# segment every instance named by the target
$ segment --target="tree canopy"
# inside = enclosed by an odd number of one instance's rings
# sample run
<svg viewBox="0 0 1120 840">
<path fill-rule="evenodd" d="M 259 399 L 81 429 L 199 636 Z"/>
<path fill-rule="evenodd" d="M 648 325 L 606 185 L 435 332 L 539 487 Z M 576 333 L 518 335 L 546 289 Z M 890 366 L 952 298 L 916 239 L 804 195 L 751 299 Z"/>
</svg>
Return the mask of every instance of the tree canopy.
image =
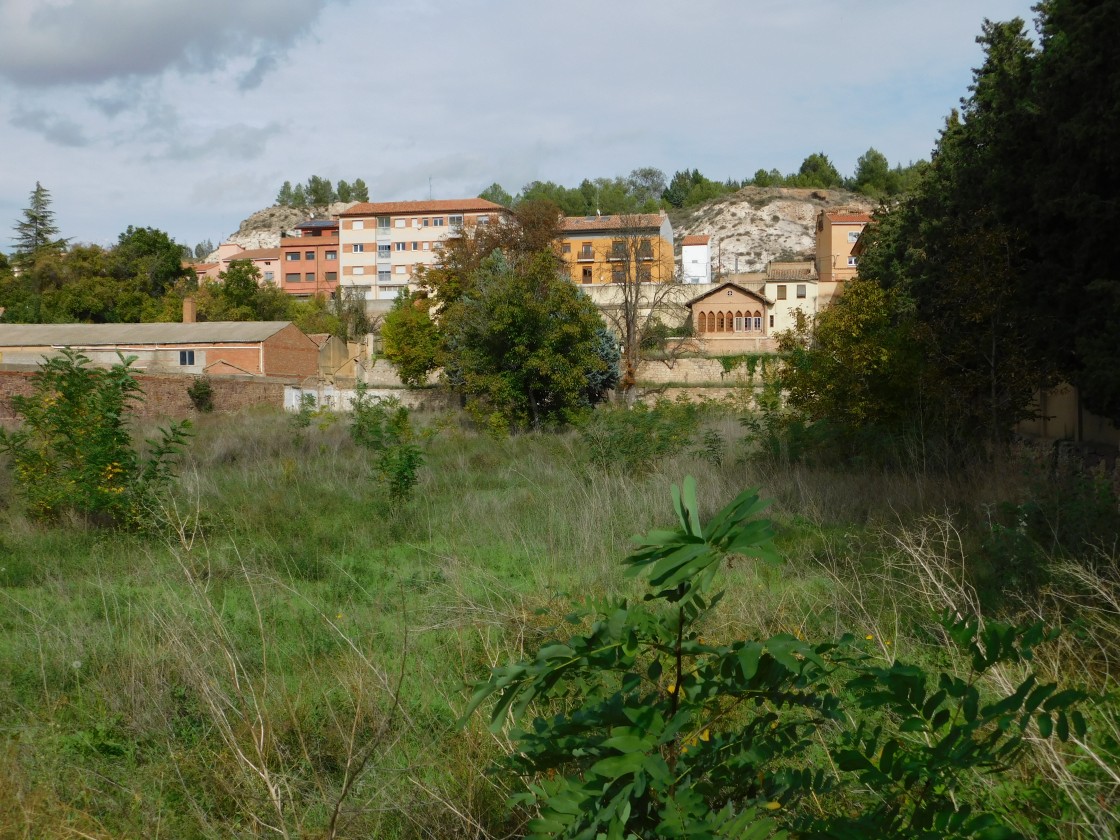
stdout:
<svg viewBox="0 0 1120 840">
<path fill-rule="evenodd" d="M 50 192 L 37 181 L 35 187 L 31 192 L 28 206 L 24 209 L 22 217 L 14 226 L 15 238 L 14 242 L 13 259 L 16 265 L 22 268 L 30 267 L 41 257 L 61 253 L 66 249 L 67 240 L 59 238 L 59 229 L 56 223 L 54 212 L 50 209 L 51 199 Z"/>
</svg>

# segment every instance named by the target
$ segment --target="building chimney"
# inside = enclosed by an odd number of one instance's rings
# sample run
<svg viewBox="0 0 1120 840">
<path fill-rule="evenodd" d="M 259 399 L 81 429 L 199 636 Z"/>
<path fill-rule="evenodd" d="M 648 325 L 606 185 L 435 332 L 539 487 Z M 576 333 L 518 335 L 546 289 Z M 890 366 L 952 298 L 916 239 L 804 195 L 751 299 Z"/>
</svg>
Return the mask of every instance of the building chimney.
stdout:
<svg viewBox="0 0 1120 840">
<path fill-rule="evenodd" d="M 187 297 L 183 299 L 182 318 L 182 323 L 196 323 L 196 303 L 194 297 Z"/>
</svg>

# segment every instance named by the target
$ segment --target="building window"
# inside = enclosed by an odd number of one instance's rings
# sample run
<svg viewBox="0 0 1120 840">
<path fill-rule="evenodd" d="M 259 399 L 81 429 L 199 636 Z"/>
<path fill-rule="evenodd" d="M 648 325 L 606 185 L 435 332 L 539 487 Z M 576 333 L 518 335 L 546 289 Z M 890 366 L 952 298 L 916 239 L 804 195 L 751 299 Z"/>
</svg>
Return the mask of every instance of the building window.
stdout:
<svg viewBox="0 0 1120 840">
<path fill-rule="evenodd" d="M 302 258 L 299 252 L 287 252 L 285 255 L 285 261 L 298 261 Z"/>
<path fill-rule="evenodd" d="M 860 231 L 849 231 L 847 234 L 847 240 L 849 244 L 853 244 L 858 241 L 860 235 Z"/>
<path fill-rule="evenodd" d="M 625 275 L 624 266 L 620 265 L 611 265 L 611 278 L 613 283 L 618 283 L 620 284 L 625 282 Z"/>
<path fill-rule="evenodd" d="M 856 267 L 858 263 L 858 258 L 855 256 L 848 256 L 847 263 L 849 267 Z"/>
<path fill-rule="evenodd" d="M 581 282 L 583 284 L 591 284 L 593 281 L 592 269 L 589 267 L 585 267 L 582 269 Z"/>
<path fill-rule="evenodd" d="M 264 274 L 264 280 L 267 282 L 273 282 L 275 276 L 273 271 L 265 271 Z"/>
<path fill-rule="evenodd" d="M 774 315 L 771 314 L 769 317 L 769 327 L 772 329 L 774 326 Z"/>
<path fill-rule="evenodd" d="M 391 227 L 391 221 L 390 217 L 386 216 L 378 216 L 377 219 L 377 225 L 378 229 L 387 229 Z"/>
<path fill-rule="evenodd" d="M 391 272 L 388 270 L 378 270 L 378 283 L 384 283 L 391 282 Z"/>
<path fill-rule="evenodd" d="M 406 266 L 397 266 L 395 269 L 395 274 L 402 275 L 406 273 Z"/>
<path fill-rule="evenodd" d="M 433 217 L 431 221 L 433 227 L 437 227 L 444 226 L 444 217 Z"/>
<path fill-rule="evenodd" d="M 611 253 L 610 258 L 613 260 L 622 260 L 626 258 L 626 243 L 622 240 L 613 240 L 611 244 Z"/>
<path fill-rule="evenodd" d="M 327 283 L 337 282 L 337 272 L 330 271 L 325 273 L 325 279 Z"/>
<path fill-rule="evenodd" d="M 787 300 L 787 285 L 778 285 L 777 288 L 776 300 Z"/>
<path fill-rule="evenodd" d="M 578 255 L 578 260 L 594 260 L 594 254 L 593 247 L 591 242 L 583 242 Z"/>
<path fill-rule="evenodd" d="M 191 366 L 195 365 L 195 350 L 181 350 L 179 353 L 179 366 Z"/>
<path fill-rule="evenodd" d="M 717 323 L 716 331 L 720 332 L 724 331 L 724 316 L 722 312 L 717 313 L 716 325 Z"/>
<path fill-rule="evenodd" d="M 359 253 L 364 252 L 364 243 L 353 243 L 352 246 L 352 253 Z"/>
<path fill-rule="evenodd" d="M 755 311 L 754 316 L 754 330 L 761 331 L 762 327 L 762 319 L 760 311 Z"/>
<path fill-rule="evenodd" d="M 296 273 L 286 273 L 285 276 L 285 283 L 298 283 L 300 274 Z"/>
<path fill-rule="evenodd" d="M 313 283 L 315 282 L 315 273 L 311 272 L 305 273 L 305 278 L 306 282 Z"/>
<path fill-rule="evenodd" d="M 459 214 L 448 215 L 448 225 L 454 227 L 461 227 L 463 224 L 463 216 Z"/>
<path fill-rule="evenodd" d="M 328 250 L 324 252 L 324 259 L 330 261 L 337 260 L 337 250 Z"/>
<path fill-rule="evenodd" d="M 364 275 L 365 271 L 365 266 L 354 266 L 352 272 L 355 275 Z"/>
<path fill-rule="evenodd" d="M 650 265 L 639 265 L 637 269 L 637 278 L 639 283 L 648 283 L 652 282 L 652 270 Z"/>
<path fill-rule="evenodd" d="M 744 319 L 741 312 L 737 312 L 734 318 L 734 332 L 740 332 L 744 331 Z M 749 327 L 749 318 L 748 320 L 748 329 Z"/>
<path fill-rule="evenodd" d="M 420 248 L 420 243 L 417 241 L 413 241 L 411 250 L 414 251 L 418 251 Z"/>
<path fill-rule="evenodd" d="M 638 244 L 637 255 L 639 259 L 646 260 L 653 260 L 653 255 L 652 242 L 648 239 L 642 239 Z"/>
<path fill-rule="evenodd" d="M 423 227 L 427 227 L 431 224 L 429 218 L 423 218 L 421 221 Z"/>
<path fill-rule="evenodd" d="M 564 242 L 561 247 L 562 254 L 571 254 L 571 243 Z"/>
<path fill-rule="evenodd" d="M 484 225 L 489 223 L 489 216 L 484 214 L 477 216 L 477 224 Z"/>
<path fill-rule="evenodd" d="M 394 226 L 397 228 L 404 228 L 406 225 L 406 220 L 402 218 L 398 218 L 394 220 Z"/>
<path fill-rule="evenodd" d="M 393 245 L 395 245 L 395 250 L 399 252 L 407 250 L 409 244 L 405 242 L 397 242 Z"/>
<path fill-rule="evenodd" d="M 382 243 L 377 245 L 378 251 L 378 258 L 389 258 L 391 253 L 391 248 L 390 244 L 386 243 Z"/>
<path fill-rule="evenodd" d="M 806 285 L 802 284 L 798 284 L 796 287 L 796 296 L 798 299 L 802 299 L 806 298 L 807 293 L 807 289 Z"/>
<path fill-rule="evenodd" d="M 364 220 L 353 220 L 351 223 L 351 229 L 356 230 L 364 229 Z"/>
<path fill-rule="evenodd" d="M 426 241 L 422 243 L 422 250 L 426 251 L 430 250 L 430 243 Z"/>
<path fill-rule="evenodd" d="M 305 259 L 310 261 L 315 259 L 315 251 L 307 251 L 304 255 Z"/>
</svg>

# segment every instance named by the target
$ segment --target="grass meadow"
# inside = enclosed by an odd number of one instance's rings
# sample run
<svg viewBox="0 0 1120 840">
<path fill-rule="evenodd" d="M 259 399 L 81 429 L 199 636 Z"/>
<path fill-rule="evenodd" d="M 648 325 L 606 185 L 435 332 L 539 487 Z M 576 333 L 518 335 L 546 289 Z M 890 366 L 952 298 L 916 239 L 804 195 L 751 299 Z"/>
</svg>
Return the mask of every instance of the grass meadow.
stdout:
<svg viewBox="0 0 1120 840">
<path fill-rule="evenodd" d="M 0 474 L 0 838 L 494 838 L 518 836 L 524 817 L 503 805 L 518 783 L 491 769 L 508 745 L 478 720 L 456 726 L 472 681 L 548 639 L 574 599 L 634 596 L 641 588 L 620 573 L 631 536 L 671 522 L 669 486 L 693 474 L 709 514 L 748 486 L 770 498 L 784 562 L 779 569 L 739 559 L 725 575 L 727 595 L 710 630 L 712 638 L 763 637 L 786 631 L 817 640 L 852 632 L 878 656 L 953 665 L 935 621 L 946 610 L 1044 620 L 1064 632 L 1035 662 L 1043 675 L 1094 693 L 1086 741 L 1036 743 L 1024 763 L 992 785 L 991 799 L 1028 837 L 1113 837 L 1120 831 L 1120 717 L 1116 680 L 1120 647 L 1120 577 L 1117 573 L 1116 494 L 1108 476 L 1065 470 L 1027 452 L 969 471 L 927 475 L 911 471 L 820 467 L 748 458 L 749 443 L 734 416 L 707 415 L 705 447 L 686 447 L 637 474 L 589 466 L 578 433 L 528 434 L 495 441 L 451 415 L 420 418 L 434 430 L 414 500 L 394 510 L 380 496 L 368 453 L 352 443 L 343 420 L 296 428 L 285 415 L 265 411 L 199 418 L 171 500 L 152 515 L 170 524 L 159 536 L 104 532 L 77 521 L 40 525 L 24 516 L 6 470 Z"/>
</svg>

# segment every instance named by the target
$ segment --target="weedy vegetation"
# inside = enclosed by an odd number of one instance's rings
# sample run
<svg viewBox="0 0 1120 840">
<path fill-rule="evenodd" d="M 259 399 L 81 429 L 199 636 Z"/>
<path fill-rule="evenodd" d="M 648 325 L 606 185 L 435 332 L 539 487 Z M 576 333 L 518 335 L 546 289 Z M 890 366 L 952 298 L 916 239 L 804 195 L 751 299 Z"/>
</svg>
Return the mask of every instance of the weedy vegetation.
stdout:
<svg viewBox="0 0 1120 840">
<path fill-rule="evenodd" d="M 1110 529 L 1117 519 L 1115 481 L 1022 452 L 994 464 L 946 473 L 796 460 L 759 442 L 731 410 L 652 409 L 645 448 L 604 410 L 599 447 L 582 430 L 493 437 L 458 416 L 415 415 L 389 403 L 361 403 L 353 415 L 291 417 L 271 411 L 199 415 L 194 435 L 158 459 L 161 490 L 117 516 L 87 515 L 75 500 L 96 496 L 108 453 L 86 468 L 62 458 L 81 494 L 28 488 L 24 448 L 43 458 L 74 442 L 26 423 L 6 433 L 0 502 L 0 838 L 149 837 L 495 838 L 517 836 L 682 836 L 704 827 L 709 836 L 934 836 L 1112 837 L 1119 830 L 1120 738 L 1115 662 L 1120 645 L 1120 585 Z M 141 481 L 164 433 L 136 425 L 121 408 L 118 427 L 94 434 L 93 410 L 73 416 Z M 40 405 L 73 385 L 66 375 L 36 396 Z M 696 475 L 676 500 L 676 524 L 666 488 Z"/>
</svg>

